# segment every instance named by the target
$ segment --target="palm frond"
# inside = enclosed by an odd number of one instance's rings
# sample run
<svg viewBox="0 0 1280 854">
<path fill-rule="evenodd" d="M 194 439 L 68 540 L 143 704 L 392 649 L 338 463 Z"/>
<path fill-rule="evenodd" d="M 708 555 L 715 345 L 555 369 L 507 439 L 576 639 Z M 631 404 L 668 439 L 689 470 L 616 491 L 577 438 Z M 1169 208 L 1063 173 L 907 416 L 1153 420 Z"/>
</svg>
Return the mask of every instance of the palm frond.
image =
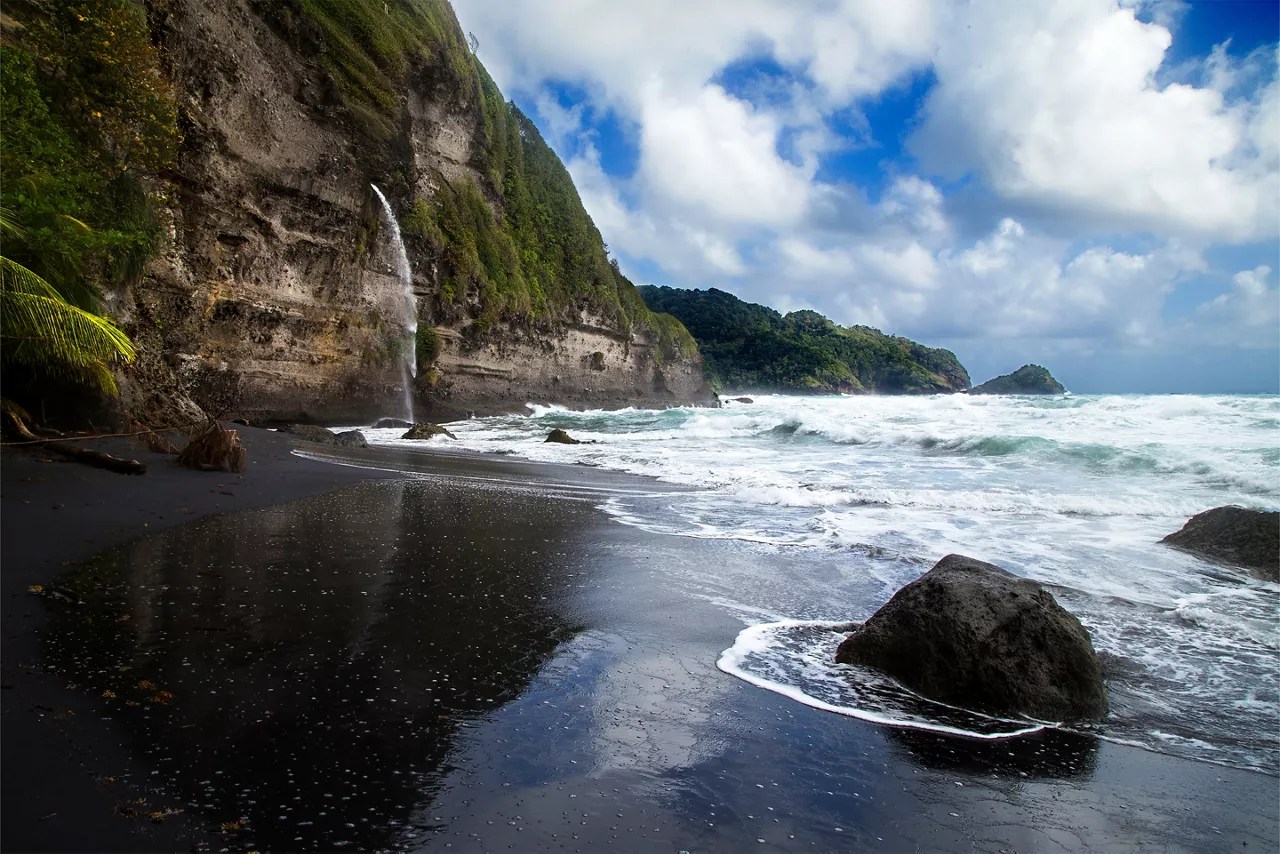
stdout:
<svg viewBox="0 0 1280 854">
<path fill-rule="evenodd" d="M 0 255 L 0 344 L 5 360 L 22 364 L 32 369 L 70 377 L 112 394 L 119 392 L 109 366 L 115 363 L 133 361 L 135 349 L 126 334 L 108 318 L 88 312 L 69 303 L 44 279 L 17 262 Z"/>
</svg>

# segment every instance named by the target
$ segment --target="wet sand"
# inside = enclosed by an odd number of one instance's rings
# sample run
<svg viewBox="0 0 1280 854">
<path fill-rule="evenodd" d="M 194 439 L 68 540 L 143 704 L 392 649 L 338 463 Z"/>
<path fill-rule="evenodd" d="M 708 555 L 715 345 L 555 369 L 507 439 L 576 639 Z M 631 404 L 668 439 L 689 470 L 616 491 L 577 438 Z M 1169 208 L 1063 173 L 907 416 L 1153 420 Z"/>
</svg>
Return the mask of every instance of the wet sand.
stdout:
<svg viewBox="0 0 1280 854">
<path fill-rule="evenodd" d="M 788 569 L 786 557 L 727 542 L 660 536 L 624 526 L 595 508 L 609 493 L 658 490 L 652 482 L 576 467 L 402 451 L 317 452 L 332 461 L 415 472 L 411 477 L 290 457 L 284 437 L 249 430 L 252 464 L 244 477 L 170 470 L 160 457 L 142 479 L 6 454 L 3 466 L 3 850 L 189 850 L 193 845 L 278 850 L 738 850 L 749 847 L 814 850 L 1275 850 L 1277 779 L 1060 733 L 991 744 L 892 729 L 810 709 L 717 671 L 714 662 L 743 624 L 708 600 L 699 578 Z M 29 595 L 31 583 L 61 586 L 81 605 Z"/>
</svg>

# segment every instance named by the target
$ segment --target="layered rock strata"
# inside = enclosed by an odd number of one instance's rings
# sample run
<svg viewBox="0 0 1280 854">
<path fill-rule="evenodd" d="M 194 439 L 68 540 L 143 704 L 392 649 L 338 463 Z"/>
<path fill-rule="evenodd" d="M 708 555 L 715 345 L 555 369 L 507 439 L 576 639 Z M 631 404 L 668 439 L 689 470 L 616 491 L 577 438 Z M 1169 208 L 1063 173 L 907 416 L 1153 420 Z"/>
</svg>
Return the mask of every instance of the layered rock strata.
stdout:
<svg viewBox="0 0 1280 854">
<path fill-rule="evenodd" d="M 331 76 L 301 52 L 247 0 L 189 0 L 152 14 L 153 37 L 164 46 L 168 74 L 179 96 L 184 143 L 163 214 L 167 240 L 141 281 L 112 306 L 140 346 L 140 360 L 123 379 L 126 409 L 157 423 L 198 419 L 192 400 L 208 411 L 266 421 L 348 422 L 406 413 L 400 366 L 406 355 L 403 293 L 371 183 L 377 183 L 401 211 L 411 198 L 431 198 L 445 181 L 480 180 L 471 151 L 481 117 L 474 104 L 421 71 L 401 93 L 402 127 L 394 140 L 372 147 L 340 106 Z M 515 410 L 529 400 L 581 406 L 664 405 L 710 401 L 698 358 L 654 360 L 652 342 L 603 321 L 518 329 L 496 326 L 476 335 L 464 311 L 436 328 L 442 344 L 436 365 L 424 365 L 416 381 L 417 408 L 432 415 Z M 440 286 L 432 260 L 410 256 L 419 316 L 430 325 L 431 299 Z"/>
</svg>

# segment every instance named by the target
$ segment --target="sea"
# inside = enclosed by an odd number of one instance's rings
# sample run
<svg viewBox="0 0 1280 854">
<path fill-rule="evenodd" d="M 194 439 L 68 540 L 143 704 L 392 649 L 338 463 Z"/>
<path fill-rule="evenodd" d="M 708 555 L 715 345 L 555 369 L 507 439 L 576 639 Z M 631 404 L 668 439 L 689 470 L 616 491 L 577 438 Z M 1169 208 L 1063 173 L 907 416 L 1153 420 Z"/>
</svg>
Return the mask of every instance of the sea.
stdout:
<svg viewBox="0 0 1280 854">
<path fill-rule="evenodd" d="M 1051 397 L 983 396 L 761 396 L 729 401 L 720 409 L 581 411 L 530 403 L 531 415 L 476 418 L 447 425 L 457 440 L 432 440 L 453 450 L 629 472 L 655 488 L 602 493 L 594 502 L 618 523 L 668 537 L 726 540 L 750 555 L 749 570 L 692 564 L 668 569 L 676 587 L 735 617 L 742 631 L 725 638 L 717 666 L 726 673 L 809 706 L 890 726 L 936 731 L 974 739 L 1003 739 L 1053 726 L 1159 752 L 1280 776 L 1280 586 L 1170 548 L 1159 542 L 1194 514 L 1226 504 L 1280 511 L 1280 400 L 1277 396 L 1067 395 Z M 1104 721 L 1085 725 L 995 718 L 920 698 L 875 672 L 833 663 L 834 651 L 849 623 L 864 620 L 897 591 L 949 553 L 967 554 L 1043 584 L 1087 628 L 1103 663 L 1111 707 Z M 424 446 L 399 438 L 403 430 L 362 428 L 372 446 Z M 564 429 L 583 444 L 545 443 L 553 428 Z"/>
</svg>

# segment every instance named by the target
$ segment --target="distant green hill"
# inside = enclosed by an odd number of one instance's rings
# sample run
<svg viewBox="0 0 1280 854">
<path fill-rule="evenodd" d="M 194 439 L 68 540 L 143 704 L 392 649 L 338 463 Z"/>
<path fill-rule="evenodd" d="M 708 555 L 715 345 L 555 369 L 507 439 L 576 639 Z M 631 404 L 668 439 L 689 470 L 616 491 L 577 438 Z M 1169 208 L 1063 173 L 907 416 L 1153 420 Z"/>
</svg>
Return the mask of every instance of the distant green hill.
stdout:
<svg viewBox="0 0 1280 854">
<path fill-rule="evenodd" d="M 672 314 L 692 333 L 705 360 L 705 374 L 714 387 L 733 390 L 825 393 L 858 392 L 917 394 L 966 390 L 971 382 L 968 373 L 951 351 L 933 348 L 865 326 L 841 327 L 814 311 L 797 311 L 784 315 L 765 306 L 748 303 L 720 290 L 686 290 L 642 285 L 638 290 L 651 310 Z"/>
</svg>

